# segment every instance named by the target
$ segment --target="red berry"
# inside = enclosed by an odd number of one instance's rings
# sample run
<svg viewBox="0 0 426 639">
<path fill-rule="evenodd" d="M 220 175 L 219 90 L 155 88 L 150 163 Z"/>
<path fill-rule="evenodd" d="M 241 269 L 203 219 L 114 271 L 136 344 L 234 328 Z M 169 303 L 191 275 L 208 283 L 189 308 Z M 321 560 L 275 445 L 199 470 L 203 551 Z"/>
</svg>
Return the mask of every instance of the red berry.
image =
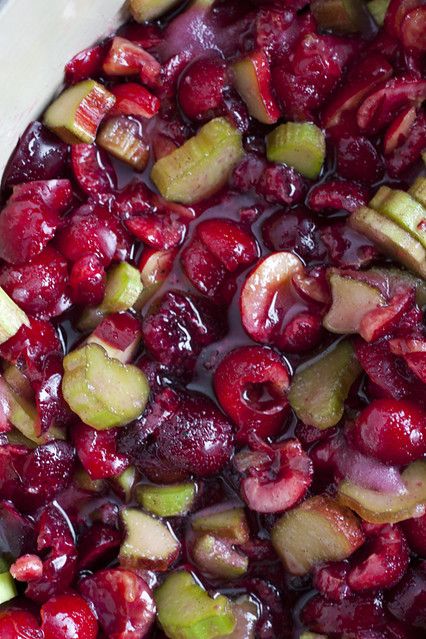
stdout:
<svg viewBox="0 0 426 639">
<path fill-rule="evenodd" d="M 38 621 L 34 615 L 28 611 L 21 609 L 12 607 L 5 610 L 0 610 L 0 635 L 2 639 L 45 639 L 42 631 L 39 627 Z"/>
<path fill-rule="evenodd" d="M 388 603 L 388 607 L 393 616 L 402 622 L 409 625 L 426 630 L 426 562 L 424 561 L 415 567 L 411 567 L 399 584 L 393 590 L 390 594 Z"/>
<path fill-rule="evenodd" d="M 102 431 L 98 431 L 86 425 L 82 422 L 78 422 L 72 426 L 72 434 L 77 450 L 78 456 L 83 466 L 93 479 L 102 479 L 110 477 L 115 477 L 122 473 L 129 465 L 129 461 L 126 456 L 118 453 L 116 448 L 117 430 L 113 429 Z"/>
<path fill-rule="evenodd" d="M 385 170 L 383 160 L 371 142 L 365 137 L 348 137 L 340 140 L 337 147 L 337 171 L 340 176 L 349 180 L 359 181 L 368 184 L 376 182 L 382 178 Z"/>
<path fill-rule="evenodd" d="M 281 350 L 292 353 L 304 352 L 314 349 L 319 343 L 323 335 L 322 319 L 320 315 L 308 312 L 302 312 L 295 316 L 286 326 L 276 342 L 277 345 Z"/>
<path fill-rule="evenodd" d="M 403 528 L 409 545 L 412 550 L 422 557 L 426 559 L 426 513 L 423 516 L 407 520 L 401 524 Z"/>
<path fill-rule="evenodd" d="M 180 80 L 178 90 L 178 97 L 179 103 L 186 116 L 195 120 L 202 120 L 211 116 L 223 105 L 223 91 L 225 87 L 226 79 L 225 63 L 219 56 L 209 55 L 197 59 L 187 67 Z"/>
<path fill-rule="evenodd" d="M 71 270 L 70 276 L 71 300 L 76 304 L 96 306 L 101 303 L 104 297 L 106 285 L 106 271 L 99 258 L 95 255 L 88 255 L 82 257 L 75 262 Z"/>
<path fill-rule="evenodd" d="M 92 611 L 87 603 L 79 594 L 69 593 L 55 596 L 43 605 L 41 609 L 42 627 L 44 634 L 44 639 L 80 639 L 96 639 L 98 631 L 98 623 Z"/>
<path fill-rule="evenodd" d="M 73 172 L 79 186 L 87 195 L 98 196 L 113 191 L 117 185 L 117 177 L 113 166 L 107 153 L 95 144 L 76 144 L 71 146 L 71 162 Z"/>
</svg>

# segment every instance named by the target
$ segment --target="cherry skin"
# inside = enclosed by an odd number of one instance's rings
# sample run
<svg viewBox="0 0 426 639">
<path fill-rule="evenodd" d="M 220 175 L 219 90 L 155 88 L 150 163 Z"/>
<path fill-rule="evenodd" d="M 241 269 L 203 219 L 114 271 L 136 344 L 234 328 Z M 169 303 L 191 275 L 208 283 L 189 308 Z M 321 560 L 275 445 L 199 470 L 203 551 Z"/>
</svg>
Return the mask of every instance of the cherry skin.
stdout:
<svg viewBox="0 0 426 639">
<path fill-rule="evenodd" d="M 98 631 L 98 624 L 94 615 L 86 601 L 80 596 L 73 593 L 62 594 L 52 598 L 42 606 L 41 610 L 42 624 L 42 629 L 44 633 L 44 639 L 56 639 L 60 637 L 63 639 L 96 639 Z"/>
<path fill-rule="evenodd" d="M 426 453 L 426 414 L 408 401 L 385 399 L 374 400 L 357 418 L 352 434 L 354 445 L 363 453 L 373 457 L 386 464 L 403 465 L 420 458 Z"/>
<path fill-rule="evenodd" d="M 225 63 L 217 56 L 205 56 L 195 61 L 187 68 L 180 81 L 178 92 L 178 97 L 180 105 L 185 114 L 191 119 L 198 120 L 203 120 L 219 108 L 223 102 L 223 90 L 225 87 Z"/>
</svg>

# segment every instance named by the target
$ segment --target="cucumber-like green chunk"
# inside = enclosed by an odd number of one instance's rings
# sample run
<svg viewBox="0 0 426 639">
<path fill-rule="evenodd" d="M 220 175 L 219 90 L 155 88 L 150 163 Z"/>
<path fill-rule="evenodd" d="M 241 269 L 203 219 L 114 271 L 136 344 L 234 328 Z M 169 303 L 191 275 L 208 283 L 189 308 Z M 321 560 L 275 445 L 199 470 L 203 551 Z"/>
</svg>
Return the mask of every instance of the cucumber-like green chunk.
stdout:
<svg viewBox="0 0 426 639">
<path fill-rule="evenodd" d="M 121 263 L 109 269 L 107 276 L 107 281 L 104 299 L 99 309 L 105 313 L 114 313 L 128 310 L 134 305 L 142 291 L 143 287 L 138 269 L 125 262 Z"/>
<path fill-rule="evenodd" d="M 361 368 L 349 341 L 344 340 L 333 346 L 319 357 L 298 369 L 293 379 L 288 396 L 291 405 L 297 415 L 305 424 L 310 425 L 322 430 L 335 426 L 342 417 L 344 409 L 344 402 L 347 397 L 351 386 L 361 372 Z"/>
<path fill-rule="evenodd" d="M 326 151 L 324 133 L 315 124 L 309 123 L 301 123 L 289 122 L 276 128 L 266 137 L 267 151 L 267 157 L 269 161 L 273 162 L 286 164 L 294 168 L 307 178 L 316 179 L 321 172 L 325 157 Z"/>
<path fill-rule="evenodd" d="M 193 482 L 188 482 L 179 484 L 165 485 L 141 484 L 136 489 L 136 498 L 139 504 L 146 510 L 160 517 L 172 517 L 185 515 L 192 507 L 197 491 L 197 485 Z"/>
<path fill-rule="evenodd" d="M 165 633 L 169 639 L 214 639 L 219 636 L 225 637 L 233 632 L 236 625 L 236 620 L 231 602 L 223 595 L 212 597 L 198 584 L 190 573 L 186 571 L 178 571 L 168 575 L 162 585 L 155 591 L 154 595 L 157 607 L 157 617 Z"/>
<path fill-rule="evenodd" d="M 27 316 L 15 303 L 0 286 L 0 344 L 2 344 L 15 335 L 23 325 L 29 326 L 29 320 Z"/>
<path fill-rule="evenodd" d="M 188 140 L 179 148 L 156 162 L 152 170 L 151 177 L 160 192 L 166 199 L 187 204 L 193 204 L 212 195 L 225 185 L 234 168 L 243 157 L 242 134 L 224 118 L 216 118 L 203 126 L 196 135 Z"/>
<path fill-rule="evenodd" d="M 410 194 L 400 190 L 391 190 L 380 202 L 379 200 L 381 189 L 376 196 L 370 203 L 370 206 L 393 221 L 404 229 L 409 233 L 426 248 L 426 210 L 421 203 L 414 199 Z"/>
<path fill-rule="evenodd" d="M 69 406 L 80 418 L 83 422 L 96 429 L 102 430 L 125 425 L 140 416 L 144 410 L 149 396 L 149 386 L 145 376 L 140 369 L 134 366 L 121 364 L 118 360 L 109 358 L 103 348 L 96 344 L 88 344 L 68 354 L 64 359 L 64 375 L 62 385 L 63 395 Z"/>
<path fill-rule="evenodd" d="M 16 597 L 18 593 L 17 594 L 16 584 L 9 571 L 0 573 L 0 605 Z"/>
</svg>

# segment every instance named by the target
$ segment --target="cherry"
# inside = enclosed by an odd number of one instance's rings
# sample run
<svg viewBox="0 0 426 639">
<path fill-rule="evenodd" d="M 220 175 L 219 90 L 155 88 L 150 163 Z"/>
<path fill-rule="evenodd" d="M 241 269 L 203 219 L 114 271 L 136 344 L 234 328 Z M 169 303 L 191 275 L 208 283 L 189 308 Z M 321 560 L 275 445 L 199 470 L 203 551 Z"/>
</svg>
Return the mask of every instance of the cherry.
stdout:
<svg viewBox="0 0 426 639">
<path fill-rule="evenodd" d="M 283 165 L 268 165 L 263 172 L 257 184 L 257 192 L 261 194 L 268 202 L 275 204 L 290 205 L 299 203 L 303 198 L 306 189 L 304 181 L 300 174 L 293 168 Z"/>
<path fill-rule="evenodd" d="M 347 577 L 349 569 L 348 562 L 328 562 L 314 569 L 313 584 L 316 589 L 328 600 L 338 602 L 351 594 L 351 590 L 347 582 Z"/>
<path fill-rule="evenodd" d="M 318 231 L 317 226 L 313 218 L 305 209 L 297 207 L 288 212 L 283 210 L 275 213 L 265 221 L 262 230 L 264 240 L 268 247 L 274 250 L 293 250 L 304 259 L 309 260 L 324 257 L 324 248 L 321 244 Z"/>
<path fill-rule="evenodd" d="M 170 212 L 161 213 L 157 212 L 151 212 L 138 215 L 126 221 L 126 226 L 133 235 L 146 244 L 155 248 L 163 250 L 167 250 L 179 246 L 184 240 L 186 233 L 186 226 L 183 220 L 179 216 L 174 213 Z"/>
<path fill-rule="evenodd" d="M 258 254 L 257 244 L 252 234 L 242 228 L 236 223 L 231 220 L 213 218 L 201 222 L 197 227 L 196 231 L 197 235 L 209 250 L 225 267 L 230 272 L 234 272 L 241 268 L 246 267 L 254 262 Z"/>
<path fill-rule="evenodd" d="M 203 120 L 211 117 L 223 106 L 223 94 L 226 84 L 226 69 L 224 61 L 218 55 L 209 55 L 198 58 L 187 67 L 180 79 L 178 89 L 178 97 L 179 103 L 183 111 L 188 118 L 196 120 Z"/>
<path fill-rule="evenodd" d="M 28 455 L 23 467 L 22 472 L 21 479 L 23 486 L 28 493 L 37 503 L 42 504 L 51 501 L 57 494 L 65 489 L 70 483 L 74 469 L 75 461 L 75 452 L 72 446 L 68 442 L 56 440 L 37 447 Z"/>
<path fill-rule="evenodd" d="M 59 635 L 63 639 L 96 639 L 98 631 L 98 624 L 95 616 L 87 603 L 82 597 L 75 593 L 69 592 L 70 593 L 54 596 L 41 607 L 42 629 L 44 633 L 44 639 L 58 639 Z"/>
<path fill-rule="evenodd" d="M 388 607 L 393 616 L 404 623 L 419 628 L 426 629 L 426 564 L 423 560 L 418 566 L 412 566 L 407 572 L 405 576 L 391 592 L 388 602 Z"/>
<path fill-rule="evenodd" d="M 366 189 L 352 182 L 332 180 L 329 180 L 313 187 L 309 193 L 307 202 L 310 209 L 320 212 L 329 211 L 338 211 L 343 210 L 351 213 L 361 206 L 366 205 L 368 201 L 368 193 Z"/>
<path fill-rule="evenodd" d="M 15 607 L 9 608 L 0 611 L 0 634 L 3 639 L 45 639 L 44 635 L 35 616 L 29 611 Z"/>
<path fill-rule="evenodd" d="M 423 558 L 426 558 L 426 513 L 423 516 L 407 520 L 401 523 L 409 545 L 411 549 Z"/>
<path fill-rule="evenodd" d="M 70 275 L 70 295 L 72 300 L 75 304 L 95 306 L 100 304 L 104 297 L 106 285 L 106 271 L 100 259 L 95 255 L 87 255 L 80 258 L 73 264 Z"/>
<path fill-rule="evenodd" d="M 322 319 L 321 315 L 308 312 L 301 312 L 292 319 L 285 327 L 279 338 L 278 343 L 280 349 L 286 352 L 293 353 L 302 353 L 313 349 L 319 344 L 324 333 L 322 325 Z"/>
<path fill-rule="evenodd" d="M 72 426 L 72 434 L 76 447 L 78 456 L 83 466 L 88 472 L 92 479 L 100 479 L 119 476 L 129 465 L 129 461 L 126 456 L 118 453 L 116 448 L 117 430 L 113 429 L 102 431 L 96 430 L 86 425 L 82 422 L 78 422 Z"/>
<path fill-rule="evenodd" d="M 71 146 L 71 163 L 73 172 L 77 182 L 82 191 L 88 195 L 98 196 L 113 191 L 117 185 L 117 177 L 114 168 L 108 155 L 105 151 L 94 144 L 75 144 Z"/>
<path fill-rule="evenodd" d="M 123 539 L 123 533 L 111 526 L 96 521 L 89 529 L 80 535 L 78 547 L 79 554 L 78 561 L 78 566 L 79 570 L 93 569 L 104 565 L 108 565 L 111 560 L 115 559 Z"/>
<path fill-rule="evenodd" d="M 343 599 L 339 602 L 329 601 L 320 595 L 316 595 L 306 603 L 302 611 L 302 619 L 304 623 L 311 631 L 321 633 L 344 633 L 381 628 L 386 624 L 386 618 L 382 598 L 373 596 L 369 597 L 359 595 Z"/>
<path fill-rule="evenodd" d="M 197 290 L 208 297 L 215 303 L 227 305 L 229 304 L 236 290 L 236 284 L 234 279 L 228 272 L 225 267 L 215 255 L 208 249 L 204 243 L 196 238 L 188 244 L 182 253 L 181 258 L 181 262 L 184 273 Z"/>
<path fill-rule="evenodd" d="M 337 146 L 337 171 L 340 176 L 349 180 L 359 181 L 363 183 L 369 184 L 377 182 L 383 177 L 385 169 L 383 161 L 373 144 L 365 137 L 347 137 L 340 140 Z"/>
<path fill-rule="evenodd" d="M 360 413 L 356 421 L 353 432 L 353 443 L 363 454 L 370 455 L 386 464 L 396 464 L 403 465 L 420 458 L 426 453 L 426 416 L 422 410 L 407 401 L 387 399 L 380 399 L 374 401 Z"/>
<path fill-rule="evenodd" d="M 109 46 L 109 41 L 85 49 L 75 55 L 65 66 L 65 80 L 67 84 L 75 84 L 84 80 L 95 77 L 101 74 L 102 70 L 102 65 Z"/>
</svg>

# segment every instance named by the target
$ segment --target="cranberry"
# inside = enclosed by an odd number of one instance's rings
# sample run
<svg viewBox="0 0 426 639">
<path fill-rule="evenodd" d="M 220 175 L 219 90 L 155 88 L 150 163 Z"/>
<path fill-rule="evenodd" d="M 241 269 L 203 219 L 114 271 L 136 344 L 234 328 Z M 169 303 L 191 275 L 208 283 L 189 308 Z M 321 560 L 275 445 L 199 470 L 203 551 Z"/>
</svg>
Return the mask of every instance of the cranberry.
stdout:
<svg viewBox="0 0 426 639">
<path fill-rule="evenodd" d="M 0 634 L 3 639 L 44 639 L 43 633 L 39 626 L 37 619 L 32 613 L 26 610 L 13 607 L 0 611 Z"/>
<path fill-rule="evenodd" d="M 399 620 L 405 623 L 419 628 L 426 629 L 426 563 L 423 561 L 419 566 L 410 568 L 405 576 L 391 593 L 388 603 L 388 607 L 391 613 Z"/>
<path fill-rule="evenodd" d="M 210 55 L 198 58 L 187 67 L 179 82 L 178 91 L 178 97 L 179 103 L 185 115 L 191 119 L 198 120 L 206 119 L 211 117 L 223 106 L 223 92 L 226 85 L 226 69 L 224 61 L 218 55 Z"/>
<path fill-rule="evenodd" d="M 118 476 L 128 467 L 129 463 L 128 459 L 123 455 L 118 453 L 116 448 L 117 430 L 113 429 L 102 431 L 98 431 L 86 425 L 82 422 L 78 422 L 72 426 L 72 433 L 76 446 L 78 456 L 83 466 L 90 475 L 92 479 L 101 479 Z"/>
<path fill-rule="evenodd" d="M 282 428 L 288 415 L 288 404 L 285 393 L 289 386 L 289 376 L 287 368 L 282 359 L 270 349 L 256 346 L 251 347 L 247 346 L 232 351 L 224 358 L 216 371 L 214 378 L 214 385 L 216 394 L 221 405 L 224 410 L 238 426 L 237 439 L 241 442 L 247 442 L 250 436 L 254 433 L 264 438 L 277 434 Z"/>
<path fill-rule="evenodd" d="M 426 513 L 423 516 L 407 520 L 402 523 L 402 526 L 409 545 L 411 549 L 423 558 L 426 558 Z"/>
<path fill-rule="evenodd" d="M 50 599 L 41 607 L 42 628 L 44 635 L 44 639 L 56 639 L 60 636 L 63 639 L 96 639 L 98 631 L 98 624 L 95 616 L 87 603 L 79 594 L 71 593 L 58 595 Z"/>
<path fill-rule="evenodd" d="M 100 304 L 104 297 L 106 285 L 106 272 L 99 258 L 95 254 L 82 257 L 73 264 L 70 275 L 71 300 L 76 304 L 96 306 Z"/>
<path fill-rule="evenodd" d="M 382 628 L 386 623 L 386 617 L 381 597 L 354 596 L 346 598 L 339 602 L 329 601 L 318 594 L 308 601 L 302 611 L 302 618 L 305 625 L 313 632 L 328 633 L 354 632 L 365 629 Z"/>
<path fill-rule="evenodd" d="M 401 400 L 382 399 L 373 401 L 368 407 L 364 409 L 358 417 L 353 432 L 353 441 L 357 448 L 365 454 L 370 455 L 386 464 L 407 464 L 412 461 L 421 458 L 426 452 L 426 414 L 411 403 Z"/>
<path fill-rule="evenodd" d="M 347 582 L 347 578 L 349 567 L 348 562 L 329 562 L 317 567 L 314 572 L 313 583 L 314 587 L 328 600 L 338 602 L 347 597 L 352 593 Z"/>
<path fill-rule="evenodd" d="M 298 203 L 302 200 L 305 190 L 305 184 L 303 179 L 297 171 L 291 167 L 283 165 L 268 165 L 263 172 L 257 184 L 257 192 L 261 194 L 268 202 L 277 204 L 290 205 Z"/>
<path fill-rule="evenodd" d="M 98 572 L 84 579 L 80 584 L 79 589 L 82 594 L 93 606 L 100 624 L 105 633 L 112 639 L 140 639 L 147 636 L 155 618 L 155 605 L 151 590 L 145 581 L 135 573 L 125 570 L 116 568 Z"/>
<path fill-rule="evenodd" d="M 373 145 L 366 137 L 348 137 L 340 140 L 337 147 L 337 171 L 341 177 L 351 180 L 358 181 L 369 184 L 377 182 L 383 177 L 385 169 L 383 161 Z"/>
<path fill-rule="evenodd" d="M 60 300 L 65 291 L 68 278 L 68 272 L 67 263 L 56 250 L 49 246 L 34 259 L 21 266 L 3 266 L 0 270 L 0 284 L 18 305 L 25 311 L 29 313 L 49 316 L 56 314 L 52 309 Z"/>
<path fill-rule="evenodd" d="M 108 193 L 115 189 L 117 185 L 117 178 L 115 171 L 107 153 L 102 149 L 93 144 L 76 144 L 71 146 L 71 161 L 73 172 L 79 186 L 87 195 L 98 196 L 104 193 Z"/>
</svg>

